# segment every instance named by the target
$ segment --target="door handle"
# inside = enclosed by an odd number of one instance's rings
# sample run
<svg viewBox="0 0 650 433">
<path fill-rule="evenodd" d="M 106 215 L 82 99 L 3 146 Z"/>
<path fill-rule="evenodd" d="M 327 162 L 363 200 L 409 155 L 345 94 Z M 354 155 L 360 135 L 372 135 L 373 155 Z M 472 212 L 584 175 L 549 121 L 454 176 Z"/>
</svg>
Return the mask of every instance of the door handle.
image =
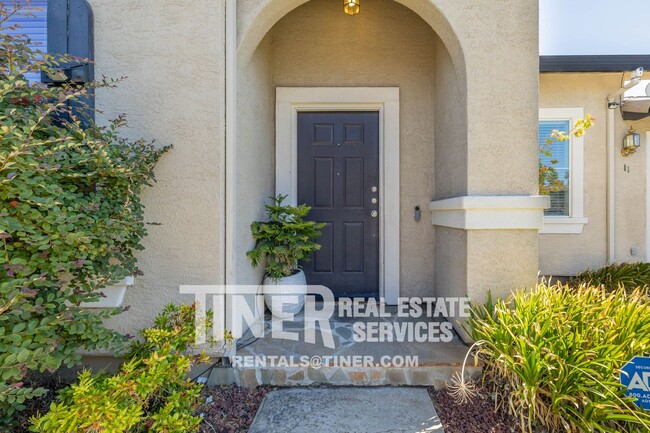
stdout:
<svg viewBox="0 0 650 433">
<path fill-rule="evenodd" d="M 372 212 L 371 210 L 371 217 L 373 218 L 377 218 L 378 214 L 378 211 L 377 210 L 373 210 Z"/>
</svg>

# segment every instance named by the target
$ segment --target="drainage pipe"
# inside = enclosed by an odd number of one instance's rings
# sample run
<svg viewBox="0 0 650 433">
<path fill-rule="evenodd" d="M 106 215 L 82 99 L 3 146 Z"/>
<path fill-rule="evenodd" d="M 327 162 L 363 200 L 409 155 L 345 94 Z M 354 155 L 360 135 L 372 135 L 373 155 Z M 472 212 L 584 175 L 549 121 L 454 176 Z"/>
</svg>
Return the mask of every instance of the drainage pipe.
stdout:
<svg viewBox="0 0 650 433">
<path fill-rule="evenodd" d="M 606 199 L 607 207 L 607 215 L 606 219 L 607 223 L 606 239 L 607 249 L 607 264 L 612 264 L 615 260 L 615 155 L 615 114 L 618 103 L 613 107 L 608 98 L 607 129 L 607 183 L 606 187 L 607 195 Z"/>
<path fill-rule="evenodd" d="M 224 14 L 225 22 L 224 46 L 225 56 L 225 90 L 224 94 L 225 116 L 225 133 L 224 138 L 225 144 L 224 149 L 225 157 L 224 184 L 222 192 L 225 197 L 224 218 L 224 275 L 223 284 L 235 284 L 235 251 L 234 247 L 235 219 L 236 181 L 235 175 L 236 151 L 236 121 L 237 109 L 236 100 L 237 78 L 236 74 L 237 68 L 237 45 L 236 41 L 237 17 L 237 0 L 226 0 Z"/>
</svg>

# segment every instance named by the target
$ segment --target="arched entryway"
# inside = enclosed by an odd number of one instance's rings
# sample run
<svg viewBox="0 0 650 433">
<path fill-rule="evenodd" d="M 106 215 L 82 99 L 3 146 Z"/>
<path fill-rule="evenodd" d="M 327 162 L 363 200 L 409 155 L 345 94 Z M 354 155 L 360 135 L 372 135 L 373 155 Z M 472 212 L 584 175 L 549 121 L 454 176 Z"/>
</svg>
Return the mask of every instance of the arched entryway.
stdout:
<svg viewBox="0 0 650 433">
<path fill-rule="evenodd" d="M 435 172 L 451 165 L 446 163 L 436 167 L 436 135 L 444 142 L 445 120 L 436 121 L 436 93 L 444 104 L 445 110 L 454 111 L 453 120 L 463 119 L 464 101 L 461 57 L 455 64 L 444 43 L 431 26 L 412 10 L 393 0 L 373 0 L 364 2 L 364 12 L 351 18 L 329 0 L 312 0 L 292 10 L 272 25 L 249 55 L 248 41 L 274 22 L 270 13 L 259 12 L 249 30 L 240 30 L 237 106 L 237 206 L 239 215 L 247 215 L 235 230 L 242 244 L 248 242 L 247 222 L 260 217 L 261 203 L 274 192 L 293 193 L 282 189 L 276 173 L 284 166 L 296 166 L 295 153 L 276 151 L 286 145 L 278 129 L 296 127 L 293 123 L 283 124 L 277 122 L 277 88 L 343 88 L 340 100 L 316 91 L 311 101 L 307 95 L 301 101 L 312 103 L 313 109 L 343 112 L 364 109 L 373 110 L 372 104 L 385 102 L 371 94 L 349 99 L 346 94 L 362 88 L 395 88 L 398 94 L 398 131 L 382 130 L 381 137 L 395 133 L 396 140 L 384 142 L 377 177 L 388 179 L 377 190 L 378 211 L 382 226 L 377 232 L 379 253 L 367 260 L 377 260 L 378 279 L 377 294 L 395 302 L 398 296 L 433 296 L 435 265 L 435 232 L 427 217 L 428 204 L 435 196 Z M 360 242 L 356 227 L 371 224 L 373 219 L 331 229 L 335 231 L 348 230 L 350 234 L 348 242 Z M 337 244 L 324 253 L 336 259 L 339 254 L 348 256 L 363 253 Z M 386 112 L 380 104 L 377 108 L 381 125 L 393 128 L 384 116 Z M 241 260 L 236 273 L 241 278 L 248 272 L 246 260 Z M 455 147 L 463 146 L 462 135 L 454 135 Z M 397 165 L 397 176 L 390 176 L 391 163 Z M 462 163 L 455 164 L 455 170 L 465 170 Z M 349 261 L 363 261 L 363 256 Z M 355 267 L 353 263 L 341 267 Z M 250 279 L 260 277 L 252 273 Z M 416 208 L 420 210 L 416 221 Z"/>
</svg>

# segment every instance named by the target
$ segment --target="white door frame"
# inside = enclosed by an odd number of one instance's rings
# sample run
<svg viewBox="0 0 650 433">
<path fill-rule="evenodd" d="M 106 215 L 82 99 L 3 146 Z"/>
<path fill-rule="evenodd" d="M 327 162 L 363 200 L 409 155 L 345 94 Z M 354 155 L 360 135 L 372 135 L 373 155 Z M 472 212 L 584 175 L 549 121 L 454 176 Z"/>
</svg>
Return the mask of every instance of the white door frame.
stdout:
<svg viewBox="0 0 650 433">
<path fill-rule="evenodd" d="M 276 194 L 286 194 L 290 204 L 296 204 L 297 196 L 297 119 L 299 111 L 377 111 L 379 115 L 380 197 L 379 203 L 380 219 L 380 265 L 379 286 L 380 296 L 389 304 L 393 305 L 398 302 L 400 277 L 399 258 L 399 212 L 400 208 L 399 157 L 399 87 L 277 87 L 276 92 L 276 147 L 275 158 Z"/>
</svg>

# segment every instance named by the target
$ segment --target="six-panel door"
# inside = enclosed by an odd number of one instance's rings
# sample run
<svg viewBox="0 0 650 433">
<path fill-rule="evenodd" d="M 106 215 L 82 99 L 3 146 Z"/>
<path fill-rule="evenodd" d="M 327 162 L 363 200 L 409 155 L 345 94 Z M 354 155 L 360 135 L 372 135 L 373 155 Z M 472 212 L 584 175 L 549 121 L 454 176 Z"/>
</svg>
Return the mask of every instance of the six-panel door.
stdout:
<svg viewBox="0 0 650 433">
<path fill-rule="evenodd" d="M 305 203 L 313 207 L 308 219 L 326 223 L 318 242 L 322 246 L 303 267 L 308 283 L 328 286 L 336 296 L 355 296 L 378 297 L 379 282 L 379 112 L 298 112 L 298 203 Z"/>
</svg>

